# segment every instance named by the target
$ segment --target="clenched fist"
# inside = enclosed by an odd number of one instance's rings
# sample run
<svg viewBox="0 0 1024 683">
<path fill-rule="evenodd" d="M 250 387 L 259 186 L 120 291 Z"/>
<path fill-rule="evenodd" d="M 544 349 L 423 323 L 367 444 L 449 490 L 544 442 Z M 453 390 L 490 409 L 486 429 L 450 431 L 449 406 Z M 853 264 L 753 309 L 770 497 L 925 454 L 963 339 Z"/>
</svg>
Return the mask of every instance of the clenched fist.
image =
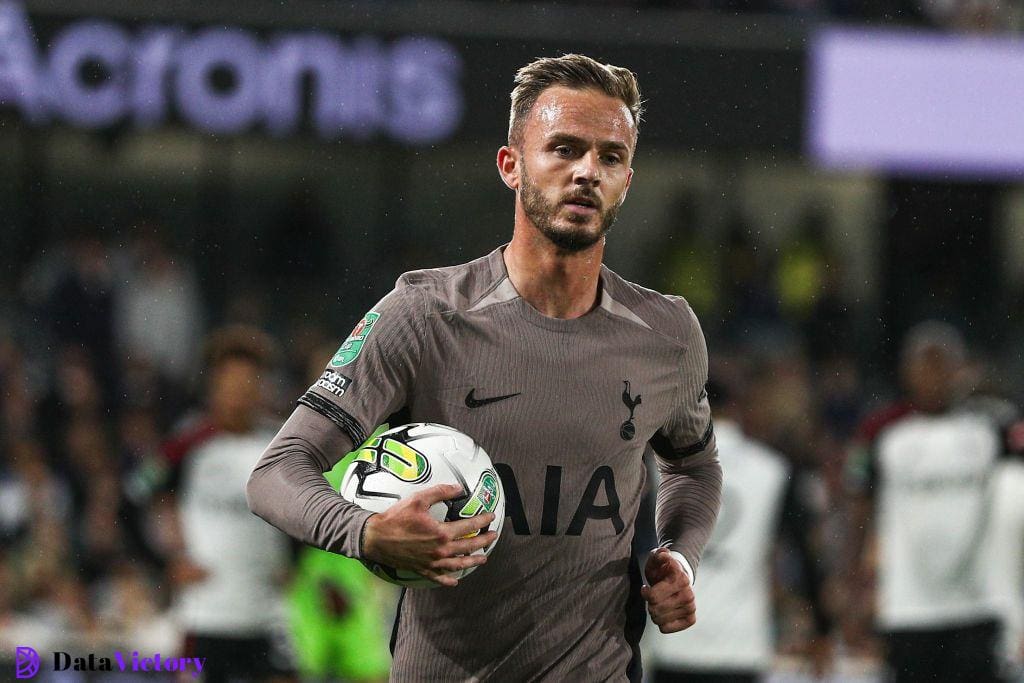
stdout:
<svg viewBox="0 0 1024 683">
<path fill-rule="evenodd" d="M 647 603 L 650 616 L 662 633 L 673 633 L 687 629 L 696 622 L 696 609 L 694 593 L 688 576 L 678 561 L 664 548 L 658 548 L 649 556 L 644 571 L 647 584 L 641 588 L 641 595 Z"/>
</svg>

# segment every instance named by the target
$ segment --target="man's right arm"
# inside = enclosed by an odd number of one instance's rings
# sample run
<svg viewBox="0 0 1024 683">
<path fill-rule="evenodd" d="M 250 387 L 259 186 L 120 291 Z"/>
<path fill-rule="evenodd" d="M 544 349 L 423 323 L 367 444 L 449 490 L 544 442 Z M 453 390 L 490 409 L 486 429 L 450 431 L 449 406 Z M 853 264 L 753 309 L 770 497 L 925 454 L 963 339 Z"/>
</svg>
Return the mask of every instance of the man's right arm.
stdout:
<svg viewBox="0 0 1024 683">
<path fill-rule="evenodd" d="M 324 476 L 352 446 L 351 440 L 330 419 L 300 404 L 269 445 L 250 476 L 246 489 L 249 508 L 266 521 L 297 539 L 325 550 L 360 559 L 366 559 L 413 571 L 442 585 L 453 586 L 458 582 L 447 573 L 485 564 L 487 556 L 472 554 L 497 540 L 495 531 L 475 534 L 489 526 L 494 519 L 492 512 L 453 522 L 437 522 L 430 516 L 429 509 L 434 503 L 466 495 L 460 486 L 442 484 L 425 489 L 396 503 L 384 513 L 371 513 L 348 501 L 332 488 Z"/>
<path fill-rule="evenodd" d="M 324 550 L 416 572 L 443 585 L 455 585 L 457 580 L 445 574 L 484 563 L 486 556 L 470 554 L 494 542 L 495 532 L 474 534 L 494 521 L 492 512 L 453 522 L 439 522 L 429 515 L 432 504 L 466 495 L 462 486 L 442 484 L 425 488 L 396 502 L 382 513 L 371 513 L 350 502 L 331 487 L 324 476 L 344 455 L 363 442 L 375 425 L 404 406 L 422 363 L 424 299 L 402 277 L 394 290 L 365 315 L 328 364 L 321 378 L 300 398 L 298 407 L 274 438 L 252 472 L 245 491 L 250 509 L 257 515 L 296 539 Z"/>
<path fill-rule="evenodd" d="M 298 400 L 298 406 L 269 445 L 250 476 L 246 491 L 249 508 L 257 515 L 298 540 L 331 552 L 365 560 L 363 538 L 367 521 L 373 514 L 346 500 L 331 487 L 324 476 L 342 457 L 365 440 L 374 427 L 405 404 L 409 389 L 414 383 L 421 351 L 423 303 L 420 295 L 401 278 L 394 289 L 365 314 L 325 367 L 323 374 Z"/>
<path fill-rule="evenodd" d="M 324 476 L 340 459 L 354 447 L 349 437 L 325 416 L 303 405 L 299 405 L 268 446 L 251 474 L 246 487 L 248 504 L 253 513 L 296 539 L 319 548 L 351 557 L 363 558 L 362 536 L 367 519 L 373 514 L 346 500 L 333 489 Z"/>
</svg>

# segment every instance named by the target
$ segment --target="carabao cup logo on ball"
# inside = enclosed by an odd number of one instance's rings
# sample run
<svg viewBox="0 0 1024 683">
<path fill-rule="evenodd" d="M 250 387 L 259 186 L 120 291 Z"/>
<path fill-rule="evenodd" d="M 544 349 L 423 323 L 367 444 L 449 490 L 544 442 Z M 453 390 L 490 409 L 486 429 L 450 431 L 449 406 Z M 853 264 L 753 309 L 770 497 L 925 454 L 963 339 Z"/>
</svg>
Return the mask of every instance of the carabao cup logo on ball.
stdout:
<svg viewBox="0 0 1024 683">
<path fill-rule="evenodd" d="M 466 518 L 487 512 L 493 512 L 497 506 L 499 497 L 499 488 L 495 474 L 487 469 L 481 476 L 476 488 L 468 501 L 459 512 L 460 517 Z"/>
<path fill-rule="evenodd" d="M 21 679 L 32 678 L 38 673 L 40 666 L 40 659 L 38 654 L 33 648 L 24 646 L 16 648 L 16 660 L 15 664 L 16 672 L 16 678 Z"/>
<path fill-rule="evenodd" d="M 352 332 L 335 354 L 331 361 L 331 366 L 338 367 L 347 365 L 357 358 L 366 340 L 372 331 L 374 326 L 380 315 L 373 311 L 369 311 L 355 327 Z"/>
</svg>

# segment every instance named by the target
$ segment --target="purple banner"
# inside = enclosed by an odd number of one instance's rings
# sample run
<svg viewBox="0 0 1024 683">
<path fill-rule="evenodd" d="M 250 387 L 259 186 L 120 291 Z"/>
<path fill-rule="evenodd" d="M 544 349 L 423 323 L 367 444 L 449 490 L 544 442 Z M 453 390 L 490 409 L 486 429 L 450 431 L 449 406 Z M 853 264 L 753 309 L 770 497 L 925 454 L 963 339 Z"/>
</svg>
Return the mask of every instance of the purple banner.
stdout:
<svg viewBox="0 0 1024 683">
<path fill-rule="evenodd" d="M 824 29 L 813 38 L 809 58 L 810 74 L 806 146 L 809 154 L 818 164 L 831 169 L 870 170 L 956 177 L 1024 177 L 1024 40 L 1012 38 L 986 38 L 919 32 Z"/>
</svg>

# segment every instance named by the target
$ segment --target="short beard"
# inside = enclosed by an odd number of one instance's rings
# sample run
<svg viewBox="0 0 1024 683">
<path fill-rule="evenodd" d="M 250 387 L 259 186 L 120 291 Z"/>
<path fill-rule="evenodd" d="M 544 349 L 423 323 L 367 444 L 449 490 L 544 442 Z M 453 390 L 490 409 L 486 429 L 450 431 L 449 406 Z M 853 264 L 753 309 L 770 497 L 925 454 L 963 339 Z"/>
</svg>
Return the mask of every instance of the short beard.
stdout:
<svg viewBox="0 0 1024 683">
<path fill-rule="evenodd" d="M 600 227 L 596 233 L 587 231 L 584 226 L 565 228 L 555 227 L 554 219 L 562 204 L 553 204 L 547 201 L 540 190 L 532 183 L 524 166 L 521 176 L 521 199 L 525 213 L 530 220 L 547 239 L 561 250 L 572 253 L 580 252 L 592 246 L 605 237 L 617 218 L 620 204 L 609 207 L 599 213 Z"/>
</svg>

